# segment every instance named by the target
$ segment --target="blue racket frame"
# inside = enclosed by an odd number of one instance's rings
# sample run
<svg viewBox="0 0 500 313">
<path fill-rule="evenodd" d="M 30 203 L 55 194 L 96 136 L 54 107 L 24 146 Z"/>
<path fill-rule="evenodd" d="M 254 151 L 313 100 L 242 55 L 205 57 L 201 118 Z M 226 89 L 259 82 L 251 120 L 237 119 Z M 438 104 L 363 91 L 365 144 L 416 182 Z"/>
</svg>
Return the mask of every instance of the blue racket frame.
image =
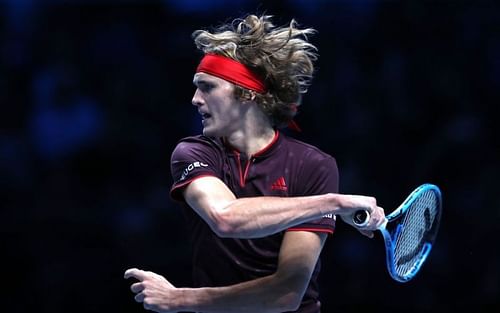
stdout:
<svg viewBox="0 0 500 313">
<path fill-rule="evenodd" d="M 399 207 L 390 214 L 386 216 L 387 220 L 379 229 L 383 236 L 386 249 L 386 261 L 389 274 L 395 280 L 399 282 L 407 282 L 413 278 L 418 272 L 430 253 L 434 242 L 425 242 L 422 247 L 419 253 L 418 260 L 408 272 L 404 276 L 400 275 L 396 272 L 394 251 L 395 249 L 395 242 L 401 230 L 402 225 L 398 224 L 392 234 L 385 228 L 386 224 L 398 218 L 408 210 L 415 199 L 425 192 L 430 191 L 434 192 L 438 200 L 438 212 L 436 216 L 438 224 L 440 221 L 442 206 L 441 190 L 435 185 L 427 183 L 416 188 Z"/>
</svg>

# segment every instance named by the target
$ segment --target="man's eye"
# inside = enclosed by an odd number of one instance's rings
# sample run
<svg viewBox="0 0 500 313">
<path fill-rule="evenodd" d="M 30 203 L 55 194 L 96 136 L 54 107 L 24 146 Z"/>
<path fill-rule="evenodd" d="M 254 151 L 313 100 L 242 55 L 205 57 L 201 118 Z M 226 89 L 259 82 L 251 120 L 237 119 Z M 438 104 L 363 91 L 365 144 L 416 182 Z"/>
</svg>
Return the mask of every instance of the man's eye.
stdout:
<svg viewBox="0 0 500 313">
<path fill-rule="evenodd" d="M 199 89 L 204 92 L 207 92 L 213 89 L 214 87 L 214 85 L 212 84 L 206 83 L 203 83 L 199 84 Z"/>
</svg>

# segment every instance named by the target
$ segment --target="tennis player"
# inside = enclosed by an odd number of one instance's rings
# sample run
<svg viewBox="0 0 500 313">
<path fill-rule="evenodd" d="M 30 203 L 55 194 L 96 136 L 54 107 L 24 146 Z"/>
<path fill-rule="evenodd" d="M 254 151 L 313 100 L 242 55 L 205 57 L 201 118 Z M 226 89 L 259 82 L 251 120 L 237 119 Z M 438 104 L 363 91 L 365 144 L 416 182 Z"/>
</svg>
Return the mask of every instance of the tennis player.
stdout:
<svg viewBox="0 0 500 313">
<path fill-rule="evenodd" d="M 319 257 L 326 238 L 335 231 L 335 216 L 340 216 L 353 227 L 352 214 L 361 208 L 370 212 L 370 220 L 367 226 L 358 229 L 371 238 L 373 231 L 384 221 L 384 212 L 372 197 L 338 194 L 338 171 L 335 159 L 317 148 L 289 137 L 279 130 L 288 125 L 293 127 L 293 118 L 313 75 L 313 61 L 317 59 L 316 49 L 306 38 L 315 32 L 312 28 L 301 29 L 293 19 L 286 27 L 273 26 L 270 16 L 249 15 L 212 31 L 200 30 L 193 32 L 194 42 L 204 54 L 197 68 L 193 81 L 196 88 L 192 101 L 202 120 L 204 134 L 180 140 L 172 155 L 171 168 L 174 181 L 170 195 L 184 205 L 193 246 L 193 273 L 195 288 L 176 288 L 162 276 L 155 273 L 134 268 L 125 271 L 125 277 L 139 280 L 131 285 L 137 302 L 142 302 L 145 309 L 160 312 L 192 311 L 197 312 L 320 312 L 318 280 L 320 265 Z"/>
</svg>

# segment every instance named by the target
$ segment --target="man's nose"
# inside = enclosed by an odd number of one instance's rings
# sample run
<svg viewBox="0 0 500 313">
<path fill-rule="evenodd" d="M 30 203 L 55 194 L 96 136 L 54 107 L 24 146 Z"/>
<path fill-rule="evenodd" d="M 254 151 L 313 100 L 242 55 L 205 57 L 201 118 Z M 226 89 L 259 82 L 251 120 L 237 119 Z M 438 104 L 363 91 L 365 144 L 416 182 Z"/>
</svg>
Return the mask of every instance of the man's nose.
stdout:
<svg viewBox="0 0 500 313">
<path fill-rule="evenodd" d="M 202 105 L 203 103 L 202 98 L 201 98 L 199 89 L 196 89 L 196 90 L 193 96 L 192 101 L 192 105 L 197 106 L 197 107 Z"/>
</svg>

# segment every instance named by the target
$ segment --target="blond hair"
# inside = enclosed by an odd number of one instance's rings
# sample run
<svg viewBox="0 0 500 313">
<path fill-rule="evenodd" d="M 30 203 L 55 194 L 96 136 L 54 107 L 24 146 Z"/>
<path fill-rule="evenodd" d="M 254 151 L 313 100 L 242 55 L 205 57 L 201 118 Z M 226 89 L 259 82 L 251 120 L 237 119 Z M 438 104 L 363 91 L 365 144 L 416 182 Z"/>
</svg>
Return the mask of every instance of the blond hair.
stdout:
<svg viewBox="0 0 500 313">
<path fill-rule="evenodd" d="M 212 53 L 222 55 L 233 59 L 249 67 L 264 80 L 268 91 L 264 94 L 254 94 L 242 87 L 235 86 L 235 95 L 242 99 L 249 99 L 254 96 L 256 101 L 270 118 L 275 127 L 285 126 L 295 115 L 301 100 L 301 94 L 306 93 L 312 79 L 314 70 L 313 61 L 317 60 L 317 48 L 309 42 L 307 36 L 317 32 L 311 28 L 299 29 L 295 20 L 291 21 L 288 26 L 276 27 L 271 21 L 272 16 L 266 15 L 261 16 L 249 15 L 244 18 L 236 19 L 231 23 L 217 27 L 215 31 L 199 30 L 192 33 L 196 46 L 205 53 Z"/>
</svg>

